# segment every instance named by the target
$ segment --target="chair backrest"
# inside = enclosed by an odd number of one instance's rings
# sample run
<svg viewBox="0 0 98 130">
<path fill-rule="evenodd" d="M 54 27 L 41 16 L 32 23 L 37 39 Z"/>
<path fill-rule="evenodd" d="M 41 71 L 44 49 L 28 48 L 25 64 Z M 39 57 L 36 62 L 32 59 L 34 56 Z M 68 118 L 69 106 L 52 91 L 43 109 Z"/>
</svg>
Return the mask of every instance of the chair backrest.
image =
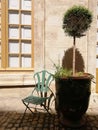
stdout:
<svg viewBox="0 0 98 130">
<path fill-rule="evenodd" d="M 52 81 L 54 80 L 53 75 L 54 74 L 52 74 L 46 70 L 43 70 L 34 74 L 35 84 L 36 82 L 36 87 L 37 91 L 43 92 L 47 92 L 49 89 L 49 87 Z"/>
</svg>

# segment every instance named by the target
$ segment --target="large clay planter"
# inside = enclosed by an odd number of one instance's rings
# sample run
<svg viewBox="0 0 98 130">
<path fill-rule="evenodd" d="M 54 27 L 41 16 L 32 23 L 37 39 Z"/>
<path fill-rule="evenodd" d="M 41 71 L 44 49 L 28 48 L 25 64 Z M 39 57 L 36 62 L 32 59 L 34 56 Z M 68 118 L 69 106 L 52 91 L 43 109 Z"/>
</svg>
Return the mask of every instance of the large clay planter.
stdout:
<svg viewBox="0 0 98 130">
<path fill-rule="evenodd" d="M 64 116 L 63 117 L 63 119 L 67 119 L 71 121 L 76 121 L 81 120 L 81 119 L 86 112 L 86 111 L 88 108 L 90 95 L 91 93 L 91 78 L 87 77 L 71 77 L 69 78 L 59 78 L 55 80 L 56 84 L 56 99 L 55 106 L 56 110 L 60 117 Z"/>
</svg>

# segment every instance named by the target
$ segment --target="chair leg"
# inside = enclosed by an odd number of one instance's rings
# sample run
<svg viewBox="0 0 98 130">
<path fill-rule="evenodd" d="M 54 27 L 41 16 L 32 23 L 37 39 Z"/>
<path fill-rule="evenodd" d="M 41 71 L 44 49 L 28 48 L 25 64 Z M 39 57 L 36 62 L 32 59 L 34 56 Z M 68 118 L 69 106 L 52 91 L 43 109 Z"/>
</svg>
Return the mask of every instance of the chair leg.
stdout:
<svg viewBox="0 0 98 130">
<path fill-rule="evenodd" d="M 48 108 L 43 104 L 41 104 L 48 113 L 50 115 L 52 114 L 50 113 Z"/>
<path fill-rule="evenodd" d="M 27 107 L 26 108 L 30 110 L 33 115 L 33 111 L 29 108 L 31 107 L 28 107 L 29 103 L 27 105 L 23 100 L 23 104 Z"/>
<path fill-rule="evenodd" d="M 22 123 L 27 110 L 27 106 L 24 112 L 21 120 L 19 124 L 19 128 L 21 126 L 21 122 Z M 29 105 L 29 104 L 28 103 L 28 105 Z"/>
</svg>

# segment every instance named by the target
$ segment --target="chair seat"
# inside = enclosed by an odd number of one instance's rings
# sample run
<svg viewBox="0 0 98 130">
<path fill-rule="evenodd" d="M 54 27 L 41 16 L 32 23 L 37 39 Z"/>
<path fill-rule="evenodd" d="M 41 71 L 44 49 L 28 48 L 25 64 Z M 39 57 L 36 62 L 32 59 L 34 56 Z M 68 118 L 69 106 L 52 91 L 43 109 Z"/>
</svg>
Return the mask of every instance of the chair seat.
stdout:
<svg viewBox="0 0 98 130">
<path fill-rule="evenodd" d="M 31 95 L 29 96 L 24 99 L 23 98 L 23 102 L 30 103 L 38 105 L 44 103 L 46 100 L 47 99 L 50 97 L 39 97 Z"/>
</svg>

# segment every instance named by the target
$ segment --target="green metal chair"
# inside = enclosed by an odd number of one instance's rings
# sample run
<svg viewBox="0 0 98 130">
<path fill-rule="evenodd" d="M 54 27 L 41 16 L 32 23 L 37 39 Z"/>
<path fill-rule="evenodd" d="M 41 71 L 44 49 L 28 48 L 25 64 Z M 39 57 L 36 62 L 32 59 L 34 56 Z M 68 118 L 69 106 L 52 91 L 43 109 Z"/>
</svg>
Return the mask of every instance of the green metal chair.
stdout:
<svg viewBox="0 0 98 130">
<path fill-rule="evenodd" d="M 51 110 L 50 106 L 50 102 L 52 103 L 55 98 L 55 96 L 51 89 L 50 88 L 51 83 L 54 79 L 52 74 L 45 70 L 38 72 L 34 74 L 35 84 L 36 84 L 34 89 L 31 94 L 32 95 L 27 96 L 26 98 L 22 99 L 23 104 L 27 107 L 26 108 L 24 112 L 23 118 L 21 119 L 23 119 L 25 114 L 28 108 L 33 114 L 32 107 L 31 105 L 33 105 L 33 107 L 36 111 L 37 110 L 37 106 L 40 105 L 40 106 L 39 110 L 42 106 L 44 109 L 45 110 L 50 114 L 50 108 Z"/>
</svg>

